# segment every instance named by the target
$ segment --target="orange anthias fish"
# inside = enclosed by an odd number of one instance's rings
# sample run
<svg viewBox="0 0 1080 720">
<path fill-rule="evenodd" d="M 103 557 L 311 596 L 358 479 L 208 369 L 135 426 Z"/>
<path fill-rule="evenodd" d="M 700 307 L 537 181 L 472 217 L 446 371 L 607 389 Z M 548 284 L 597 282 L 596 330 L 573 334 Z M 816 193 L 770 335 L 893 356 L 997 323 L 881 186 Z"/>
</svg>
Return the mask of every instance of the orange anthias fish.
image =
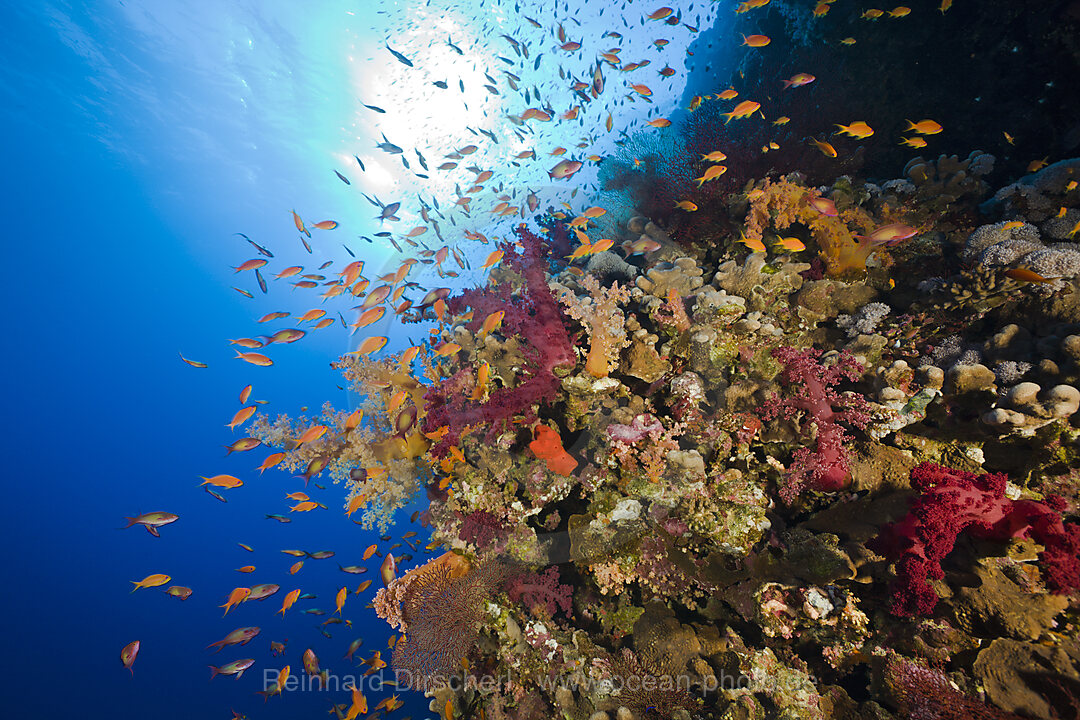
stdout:
<svg viewBox="0 0 1080 720">
<path fill-rule="evenodd" d="M 229 445 L 225 446 L 228 449 L 227 456 L 233 452 L 242 452 L 249 451 L 261 445 L 263 443 L 258 438 L 246 437 L 240 439 Z"/>
<path fill-rule="evenodd" d="M 361 355 L 370 355 L 382 349 L 388 343 L 388 338 L 384 336 L 366 338 L 354 353 Z"/>
<path fill-rule="evenodd" d="M 725 125 L 733 119 L 742 119 L 750 116 L 760 109 L 760 103 L 753 101 L 747 100 L 738 104 L 730 113 L 721 113 L 726 118 Z"/>
<path fill-rule="evenodd" d="M 245 671 L 251 667 L 256 660 L 249 658 L 234 661 L 219 667 L 213 666 L 209 666 L 212 672 L 211 680 L 219 674 L 228 675 L 235 675 L 238 680 Z"/>
<path fill-rule="evenodd" d="M 859 139 L 863 139 L 874 134 L 873 130 L 868 124 L 863 121 L 855 121 L 846 126 L 839 124 L 836 125 L 840 130 L 833 134 L 845 134 Z"/>
<path fill-rule="evenodd" d="M 126 645 L 122 650 L 120 655 L 123 666 L 129 670 L 133 677 L 133 670 L 132 666 L 136 659 L 140 648 L 140 641 L 136 640 Z"/>
<path fill-rule="evenodd" d="M 226 474 L 220 474 L 212 477 L 199 476 L 205 481 L 199 485 L 201 486 L 208 485 L 230 489 L 242 486 L 244 481 L 234 476 Z"/>
<path fill-rule="evenodd" d="M 313 224 L 312 227 L 317 229 L 324 230 L 330 230 L 334 229 L 338 227 L 338 222 L 331 220 L 327 220 Z"/>
<path fill-rule="evenodd" d="M 563 447 L 560 435 L 547 425 L 538 425 L 534 431 L 534 440 L 528 445 L 538 458 L 546 461 L 549 470 L 561 475 L 569 476 L 579 464 Z"/>
<path fill-rule="evenodd" d="M 799 73 L 786 80 L 782 80 L 785 89 L 801 87 L 810 84 L 816 80 L 816 76 L 808 73 Z"/>
<path fill-rule="evenodd" d="M 151 574 L 139 581 L 131 581 L 135 586 L 131 592 L 133 593 L 138 589 L 142 588 L 157 587 L 165 584 L 172 580 L 170 576 L 163 574 Z"/>
<path fill-rule="evenodd" d="M 487 316 L 483 322 L 479 336 L 483 337 L 499 328 L 505 315 L 505 311 L 500 310 L 493 312 Z"/>
<path fill-rule="evenodd" d="M 810 140 L 822 153 L 829 157 L 836 158 L 838 154 L 835 148 L 829 142 L 820 141 L 815 138 L 811 137 Z"/>
<path fill-rule="evenodd" d="M 767 46 L 771 42 L 771 38 L 765 35 L 756 34 L 748 36 L 744 35 L 742 45 L 752 47 L 754 48 Z"/>
<path fill-rule="evenodd" d="M 702 176 L 693 179 L 698 182 L 698 186 L 701 187 L 705 182 L 716 179 L 721 176 L 727 171 L 727 167 L 723 165 L 712 165 L 706 170 Z"/>
<path fill-rule="evenodd" d="M 260 474 L 266 470 L 276 466 L 278 464 L 286 457 L 286 453 L 282 452 L 272 454 L 265 459 L 261 465 L 257 468 L 260 472 Z"/>
<path fill-rule="evenodd" d="M 344 657 L 350 661 L 355 653 L 361 646 L 363 642 L 363 638 L 356 638 L 350 645 Z"/>
<path fill-rule="evenodd" d="M 176 521 L 180 517 L 176 514 L 160 511 L 156 511 L 139 515 L 135 517 L 124 517 L 128 522 L 125 528 L 138 524 L 144 526 L 149 533 L 155 537 L 159 537 L 158 528 Z"/>
<path fill-rule="evenodd" d="M 800 252 L 806 249 L 805 244 L 798 238 L 793 236 L 785 237 L 777 237 L 777 245 L 790 252 Z"/>
<path fill-rule="evenodd" d="M 830 217 L 837 217 L 838 213 L 837 209 L 833 201 L 829 199 L 821 197 L 813 197 L 808 199 L 808 203 L 818 212 L 823 215 Z"/>
<path fill-rule="evenodd" d="M 246 587 L 239 587 L 233 589 L 230 593 L 226 603 L 220 606 L 225 609 L 225 616 L 236 605 L 245 601 L 251 595 L 251 589 Z"/>
<path fill-rule="evenodd" d="M 567 160 L 563 160 L 548 172 L 550 179 L 568 179 L 581 169 L 583 165 L 580 161 Z"/>
<path fill-rule="evenodd" d="M 374 555 L 378 548 L 377 544 L 373 544 L 366 548 L 362 556 L 362 560 L 367 560 Z"/>
<path fill-rule="evenodd" d="M 755 253 L 765 253 L 767 249 L 760 238 L 748 238 L 740 231 L 740 241 Z"/>
<path fill-rule="evenodd" d="M 297 230 L 303 233 L 310 238 L 310 232 L 306 228 L 303 221 L 294 209 L 291 213 Z"/>
<path fill-rule="evenodd" d="M 199 361 L 191 360 L 185 357 L 180 353 L 181 360 L 187 364 L 193 367 L 200 368 L 206 368 L 208 367 L 207 363 Z"/>
<path fill-rule="evenodd" d="M 291 672 L 291 666 L 287 665 L 278 671 L 276 680 L 273 686 L 266 690 L 260 691 L 256 693 L 264 696 L 264 702 L 274 695 L 280 695 L 285 687 Z"/>
<path fill-rule="evenodd" d="M 348 595 L 348 589 L 344 585 L 338 592 L 335 599 L 336 613 L 340 615 L 345 603 L 345 601 Z"/>
<path fill-rule="evenodd" d="M 286 610 L 292 607 L 299 597 L 301 593 L 301 589 L 296 589 L 291 591 L 284 597 L 282 606 L 278 612 L 284 616 Z"/>
<path fill-rule="evenodd" d="M 856 235 L 857 238 L 869 240 L 871 244 L 876 246 L 883 245 L 889 246 L 910 238 L 917 234 L 917 230 L 903 223 L 893 223 L 877 228 L 867 236 Z"/>
<path fill-rule="evenodd" d="M 504 255 L 504 251 L 500 250 L 496 250 L 489 254 L 489 255 L 480 269 L 487 269 L 494 266 L 500 262 Z"/>
<path fill-rule="evenodd" d="M 1004 273 L 1006 277 L 1017 281 L 1035 283 L 1049 283 L 1061 278 L 1057 277 L 1046 277 L 1027 268 L 1012 268 Z"/>
<path fill-rule="evenodd" d="M 298 447 L 307 443 L 316 441 L 324 435 L 328 431 L 328 427 L 324 425 L 314 425 L 306 430 L 297 440 L 297 447 Z"/>
<path fill-rule="evenodd" d="M 344 716 L 345 720 L 355 720 L 359 715 L 368 713 L 368 704 L 366 699 L 361 690 L 353 686 L 350 687 L 351 697 L 351 705 Z"/>
<path fill-rule="evenodd" d="M 209 644 L 206 648 L 216 647 L 215 653 L 220 652 L 225 646 L 234 645 L 245 645 L 260 633 L 260 627 L 242 627 L 234 630 L 224 637 L 222 640 Z"/>
<path fill-rule="evenodd" d="M 235 357 L 243 360 L 248 363 L 258 366 L 264 367 L 273 365 L 273 361 L 268 356 L 258 353 L 251 352 L 247 353 L 243 353 L 236 351 L 237 353 Z"/>
<path fill-rule="evenodd" d="M 233 268 L 236 273 L 262 268 L 268 264 L 268 261 L 264 259 L 255 259 L 244 262 L 239 266 Z"/>
<path fill-rule="evenodd" d="M 244 408 L 240 408 L 226 425 L 231 430 L 237 429 L 237 426 L 243 424 L 254 415 L 257 408 L 253 405 Z"/>
<path fill-rule="evenodd" d="M 943 127 L 938 123 L 929 119 L 925 119 L 917 123 L 907 120 L 908 126 L 903 132 L 913 131 L 925 135 L 937 134 L 943 132 Z"/>
</svg>

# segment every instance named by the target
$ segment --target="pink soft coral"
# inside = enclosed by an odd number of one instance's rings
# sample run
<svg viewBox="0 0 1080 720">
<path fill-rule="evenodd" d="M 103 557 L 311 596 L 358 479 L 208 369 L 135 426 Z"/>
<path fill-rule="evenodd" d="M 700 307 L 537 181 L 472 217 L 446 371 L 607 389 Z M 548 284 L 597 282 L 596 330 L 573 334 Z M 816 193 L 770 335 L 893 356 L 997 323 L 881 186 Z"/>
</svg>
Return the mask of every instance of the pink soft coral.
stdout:
<svg viewBox="0 0 1080 720">
<path fill-rule="evenodd" d="M 789 347 L 777 347 L 771 354 L 785 365 L 778 378 L 790 390 L 785 396 L 774 394 L 764 404 L 762 416 L 765 421 L 780 417 L 801 419 L 803 432 L 809 431 L 811 421 L 816 427 L 815 449 L 800 448 L 794 452 L 785 483 L 780 490 L 781 499 L 790 504 L 804 487 L 829 492 L 840 490 L 849 484 L 850 477 L 845 446 L 852 438 L 843 425 L 863 428 L 870 421 L 865 401 L 860 395 L 843 396 L 833 387 L 842 380 L 856 380 L 864 369 L 849 353 L 842 353 L 833 365 L 824 365 L 818 362 L 821 351 L 811 348 L 800 350 Z"/>
<path fill-rule="evenodd" d="M 1059 506 L 1056 498 L 1050 498 L 1050 505 L 1031 500 L 1011 500 L 1005 497 L 1006 476 L 1000 473 L 977 475 L 929 463 L 922 463 L 911 472 L 911 486 L 920 493 L 904 520 L 887 527 L 871 546 L 896 562 L 897 578 L 892 587 L 891 612 L 899 616 L 926 615 L 933 611 L 939 598 L 926 579 L 941 579 L 945 576 L 940 563 L 951 551 L 959 534 L 966 530 L 979 537 L 997 539 L 1030 538 L 1046 547 L 1040 555 L 1044 577 L 1051 588 L 1059 593 L 1080 590 L 1080 525 L 1066 526 L 1055 508 Z"/>
<path fill-rule="evenodd" d="M 548 617 L 553 616 L 559 608 L 569 616 L 572 605 L 572 586 L 559 584 L 560 575 L 558 570 L 554 565 L 542 573 L 525 573 L 510 580 L 507 585 L 510 601 L 521 602 L 531 609 L 541 607 Z"/>
</svg>

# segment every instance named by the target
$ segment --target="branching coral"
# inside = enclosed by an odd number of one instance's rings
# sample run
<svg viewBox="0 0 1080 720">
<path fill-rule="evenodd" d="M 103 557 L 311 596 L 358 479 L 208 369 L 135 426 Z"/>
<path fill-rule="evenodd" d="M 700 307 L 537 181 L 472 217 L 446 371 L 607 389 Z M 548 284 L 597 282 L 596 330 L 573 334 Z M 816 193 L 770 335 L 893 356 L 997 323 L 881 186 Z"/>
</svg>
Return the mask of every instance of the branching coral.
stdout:
<svg viewBox="0 0 1080 720">
<path fill-rule="evenodd" d="M 567 287 L 558 287 L 559 298 L 570 317 L 578 321 L 585 327 L 590 339 L 590 348 L 587 355 L 585 370 L 595 378 L 605 378 L 617 366 L 620 351 L 628 345 L 624 323 L 625 313 L 618 305 L 629 301 L 629 291 L 616 283 L 608 288 L 602 288 L 592 275 L 583 278 L 581 285 L 590 294 L 588 298 L 579 297 Z"/>
<path fill-rule="evenodd" d="M 345 503 L 351 512 L 363 507 L 361 525 L 367 528 L 378 527 L 381 533 L 389 528 L 394 512 L 407 504 L 422 486 L 426 471 L 416 460 L 427 450 L 428 442 L 415 428 L 413 420 L 422 409 L 423 386 L 401 367 L 397 359 L 372 360 L 346 355 L 332 365 L 341 370 L 352 389 L 363 397 L 362 405 L 352 413 L 337 411 L 327 402 L 318 418 L 293 419 L 281 414 L 272 422 L 265 415 L 257 415 L 252 424 L 252 434 L 267 445 L 283 449 L 285 453 L 279 467 L 294 472 L 304 469 L 302 476 L 307 481 L 327 470 L 335 482 L 347 482 L 349 490 Z M 392 419 L 388 412 L 391 397 L 399 393 L 404 398 Z M 321 435 L 307 442 L 299 442 L 304 432 L 325 427 Z M 400 421 L 408 413 L 410 422 Z"/>
<path fill-rule="evenodd" d="M 635 417 L 630 425 L 610 424 L 606 430 L 611 444 L 611 456 L 617 460 L 621 470 L 624 482 L 629 483 L 635 473 L 641 473 L 649 483 L 658 483 L 668 468 L 668 453 L 679 449 L 678 437 L 687 429 L 683 423 L 672 423 L 671 427 L 666 428 L 655 416 L 643 414 Z"/>
<path fill-rule="evenodd" d="M 507 584 L 507 590 L 510 601 L 519 602 L 531 609 L 540 609 L 550 618 L 560 609 L 569 615 L 571 608 L 572 587 L 559 583 L 559 570 L 553 566 L 541 573 L 525 573 L 512 578 Z"/>
<path fill-rule="evenodd" d="M 783 230 L 796 223 L 802 223 L 808 227 L 819 248 L 819 254 L 827 267 L 830 275 L 839 276 L 851 271 L 862 271 L 870 254 L 876 249 L 869 237 L 857 236 L 848 228 L 854 225 L 859 232 L 868 235 L 875 227 L 874 220 L 861 207 L 853 206 L 839 210 L 839 215 L 827 215 L 814 208 L 810 201 L 819 197 L 817 191 L 803 186 L 785 176 L 775 183 L 766 177 L 760 185 L 746 193 L 750 204 L 746 220 L 745 237 L 750 240 L 762 240 L 766 229 Z"/>
</svg>

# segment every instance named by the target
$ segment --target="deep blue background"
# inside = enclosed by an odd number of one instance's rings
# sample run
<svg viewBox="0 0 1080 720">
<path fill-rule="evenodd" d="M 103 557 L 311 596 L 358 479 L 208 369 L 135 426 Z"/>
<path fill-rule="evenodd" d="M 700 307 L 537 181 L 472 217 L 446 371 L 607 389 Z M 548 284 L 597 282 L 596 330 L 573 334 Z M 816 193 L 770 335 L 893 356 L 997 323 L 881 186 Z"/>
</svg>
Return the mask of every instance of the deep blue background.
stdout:
<svg viewBox="0 0 1080 720">
<path fill-rule="evenodd" d="M 7 73 L 3 116 L 7 280 L 0 285 L 5 311 L 3 422 L 7 511 L 0 530 L 7 553 L 0 602 L 4 626 L 0 705 L 2 717 L 87 717 L 228 718 L 230 706 L 259 718 L 324 717 L 331 700 L 322 693 L 290 693 L 262 704 L 261 670 L 291 664 L 293 675 L 301 673 L 300 654 L 311 646 L 328 668 L 343 675 L 353 671 L 341 655 L 356 636 L 366 639 L 357 657 L 387 650 L 388 627 L 364 607 L 379 586 L 376 557 L 367 576 L 344 575 L 335 564 L 359 564 L 363 548 L 377 539 L 343 517 L 340 485 L 310 492 L 330 509 L 297 515 L 285 526 L 263 516 L 288 511 L 284 496 L 302 485 L 279 471 L 251 472 L 267 453 L 264 449 L 225 458 L 222 446 L 244 435 L 223 426 L 239 408 L 238 391 L 250 381 L 268 411 L 296 414 L 304 404 L 316 410 L 323 400 L 349 405 L 328 362 L 345 348 L 343 334 L 311 335 L 302 342 L 274 348 L 274 368 L 257 368 L 235 360 L 225 339 L 256 333 L 255 319 L 271 309 L 317 307 L 311 296 L 298 306 L 285 289 L 273 286 L 271 299 L 248 300 L 230 288 L 234 283 L 258 292 L 250 276 L 237 281 L 227 266 L 255 256 L 234 231 L 246 231 L 281 254 L 281 242 L 251 229 L 265 220 L 253 214 L 251 226 L 214 227 L 208 220 L 228 213 L 227 190 L 219 208 L 207 203 L 211 183 L 227 184 L 228 178 L 176 176 L 187 168 L 149 168 L 105 147 L 75 99 L 94 92 L 82 65 L 46 28 L 27 17 L 7 17 L 4 43 L 28 74 Z M 345 605 L 353 630 L 331 625 L 332 641 L 313 629 L 322 619 L 298 612 L 311 606 L 332 610 L 336 589 L 369 578 L 374 587 Z M 223 619 L 220 605 L 232 586 L 279 582 L 282 592 L 264 602 L 243 604 Z M 123 516 L 164 509 L 181 516 L 155 539 L 138 526 L 122 531 Z M 155 588 L 130 594 L 131 582 L 158 571 L 195 590 L 183 603 Z M 199 476 L 232 473 L 248 481 L 221 503 L 199 489 Z M 215 656 L 204 647 L 242 625 L 258 625 L 263 632 L 245 648 L 228 648 Z M 192 191 L 186 218 L 166 205 L 149 177 L 158 172 L 168 184 Z M 207 664 L 256 657 L 254 669 L 238 681 L 222 676 L 209 683 Z M 296 576 L 286 574 L 294 560 L 280 549 L 336 550 L 336 558 L 307 562 Z M 300 602 L 282 618 L 274 613 L 292 587 L 319 594 L 317 600 Z M 143 643 L 132 677 L 120 664 L 120 648 L 135 638 Z M 270 658 L 269 641 L 289 638 L 287 656 Z M 177 351 L 211 364 L 203 371 L 181 363 Z M 258 567 L 250 576 L 233 570 L 249 563 Z M 398 716 L 424 708 L 422 697 Z M 368 693 L 371 707 L 386 694 Z"/>
</svg>

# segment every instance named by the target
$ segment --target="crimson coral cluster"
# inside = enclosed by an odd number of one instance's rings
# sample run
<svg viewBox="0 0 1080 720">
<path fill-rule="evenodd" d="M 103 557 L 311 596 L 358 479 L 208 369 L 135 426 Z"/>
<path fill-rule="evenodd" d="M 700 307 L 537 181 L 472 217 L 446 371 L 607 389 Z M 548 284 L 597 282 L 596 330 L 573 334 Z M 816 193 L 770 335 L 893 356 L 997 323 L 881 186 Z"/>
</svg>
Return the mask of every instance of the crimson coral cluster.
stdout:
<svg viewBox="0 0 1080 720">
<path fill-rule="evenodd" d="M 834 364 L 828 365 L 818 362 L 822 351 L 812 348 L 801 350 L 786 346 L 773 349 L 772 355 L 785 365 L 778 378 L 789 390 L 787 395 L 772 394 L 764 404 L 762 418 L 768 421 L 779 417 L 799 420 L 803 433 L 809 433 L 812 423 L 817 428 L 814 451 L 804 447 L 795 451 L 784 484 L 779 490 L 780 497 L 790 505 L 804 488 L 833 493 L 847 486 L 851 480 L 845 444 L 853 440 L 845 425 L 863 429 L 870 420 L 865 400 L 859 395 L 844 396 L 834 387 L 843 380 L 854 381 L 861 376 L 863 369 L 850 353 L 842 352 Z"/>
<path fill-rule="evenodd" d="M 423 428 L 428 433 L 446 425 L 450 430 L 432 449 L 433 456 L 442 457 L 471 425 L 488 426 L 487 437 L 491 438 L 517 416 L 527 423 L 535 419 L 534 404 L 551 402 L 558 394 L 560 382 L 554 373 L 556 367 L 574 365 L 576 358 L 560 310 L 548 286 L 544 270 L 547 264 L 547 245 L 558 244 L 558 239 L 545 241 L 521 225 L 516 230 L 521 251 L 511 242 L 498 243 L 498 248 L 504 252 L 502 265 L 519 275 L 523 282 L 519 289 L 506 282 L 481 289 L 469 289 L 448 299 L 448 309 L 455 314 L 462 314 L 471 308 L 474 319 L 466 326 L 470 332 L 478 333 L 485 318 L 496 311 L 503 311 L 502 331 L 507 337 L 520 336 L 528 341 L 522 344 L 527 357 L 519 383 L 514 387 L 492 389 L 485 403 L 469 399 L 474 373 L 472 368 L 465 367 L 429 390 L 425 396 L 427 407 Z"/>
<path fill-rule="evenodd" d="M 951 552 L 960 533 L 966 530 L 976 537 L 1001 540 L 1029 538 L 1045 546 L 1039 560 L 1049 588 L 1061 594 L 1080 588 L 1080 525 L 1065 525 L 1059 513 L 1064 508 L 1060 498 L 1050 497 L 1046 503 L 1030 500 L 1010 500 L 1005 495 L 1007 477 L 1001 473 L 977 475 L 929 463 L 922 463 L 911 472 L 911 486 L 920 493 L 903 520 L 885 528 L 881 536 L 871 544 L 871 549 L 885 553 L 896 565 L 897 580 L 892 584 L 891 613 L 900 616 L 927 615 L 933 611 L 939 599 L 928 580 L 944 578 L 941 561 Z"/>
</svg>

